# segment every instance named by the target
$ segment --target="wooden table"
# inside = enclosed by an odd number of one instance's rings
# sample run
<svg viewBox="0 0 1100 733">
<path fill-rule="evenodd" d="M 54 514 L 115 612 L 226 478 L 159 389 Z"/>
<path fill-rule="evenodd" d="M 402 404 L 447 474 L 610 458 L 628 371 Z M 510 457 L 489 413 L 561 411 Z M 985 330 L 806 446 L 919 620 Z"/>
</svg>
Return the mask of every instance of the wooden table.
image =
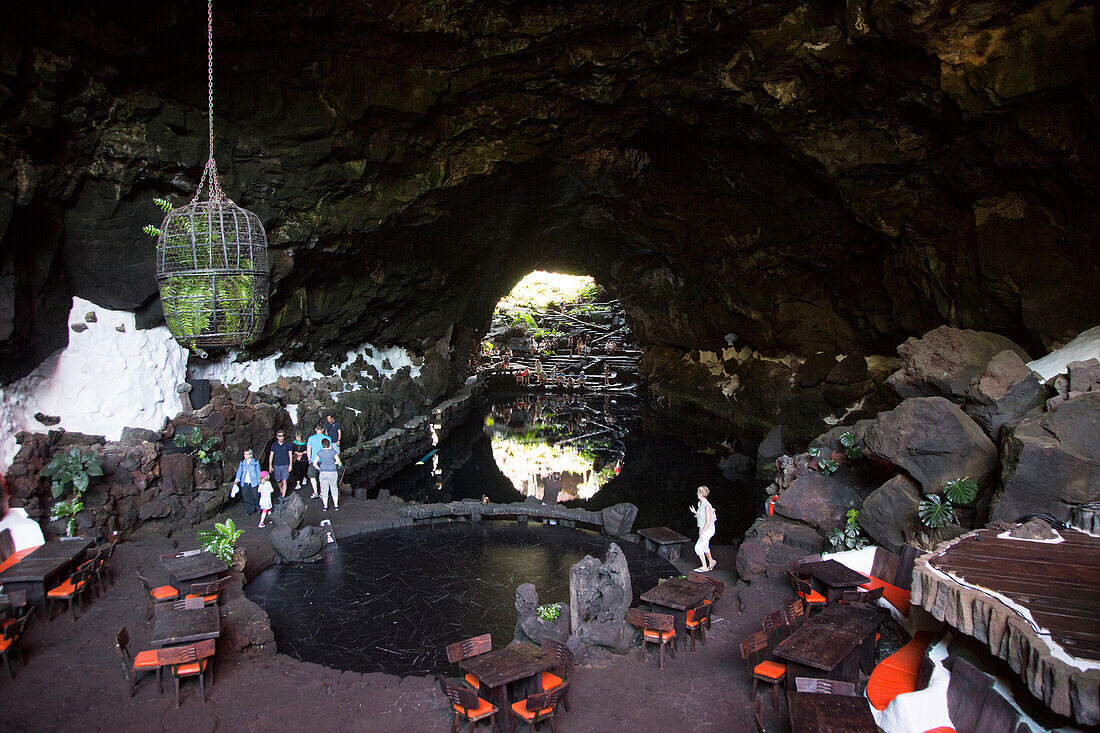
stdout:
<svg viewBox="0 0 1100 733">
<path fill-rule="evenodd" d="M 865 609 L 842 605 L 833 605 L 811 618 L 788 638 L 775 647 L 775 655 L 789 661 L 787 679 L 799 677 L 823 677 L 857 683 L 861 654 L 865 656 L 864 663 L 871 662 L 874 648 L 873 635 L 886 615 L 874 609 Z"/>
<path fill-rule="evenodd" d="M 150 644 L 155 647 L 164 647 L 220 637 L 220 625 L 219 608 L 215 605 L 192 610 L 187 609 L 167 608 L 159 612 L 155 620 Z"/>
<path fill-rule="evenodd" d="M 561 664 L 558 656 L 547 653 L 534 644 L 520 643 L 485 653 L 460 662 L 460 667 L 466 672 L 474 674 L 482 684 L 479 692 L 499 708 L 498 719 L 502 729 L 508 733 L 515 731 L 515 720 L 510 711 L 511 703 L 540 691 L 527 682 L 542 672 L 550 670 Z M 508 685 L 514 686 L 509 694 Z"/>
<path fill-rule="evenodd" d="M 842 594 L 844 589 L 856 587 L 869 581 L 868 577 L 856 571 L 852 570 L 838 561 L 828 560 L 809 563 L 799 565 L 799 570 L 805 572 L 825 586 L 825 595 L 829 603 L 836 601 Z"/>
<path fill-rule="evenodd" d="M 790 692 L 788 696 L 791 730 L 800 733 L 877 733 L 878 729 L 871 713 L 867 699 L 861 696 L 853 696 L 830 694 Z"/>
<path fill-rule="evenodd" d="M 91 538 L 80 538 L 68 540 L 50 540 L 27 555 L 19 562 L 0 573 L 0 583 L 5 591 L 26 590 L 28 602 L 37 603 L 45 603 L 47 590 L 63 582 L 93 542 Z"/>
<path fill-rule="evenodd" d="M 169 575 L 170 584 L 182 594 L 189 593 L 191 584 L 198 583 L 212 582 L 218 580 L 219 574 L 228 570 L 228 566 L 218 558 L 209 552 L 203 551 L 196 554 L 165 558 L 160 562 Z"/>
<path fill-rule="evenodd" d="M 640 596 L 641 601 L 651 604 L 657 613 L 668 613 L 674 616 L 677 639 L 686 632 L 686 611 L 697 607 L 705 600 L 710 599 L 714 592 L 714 587 L 708 583 L 700 583 L 684 578 L 671 578 L 660 583 Z"/>
<path fill-rule="evenodd" d="M 655 552 L 661 557 L 671 562 L 679 559 L 683 545 L 691 541 L 689 538 L 667 527 L 661 527 L 640 529 L 638 533 L 645 541 L 646 548 Z"/>
</svg>

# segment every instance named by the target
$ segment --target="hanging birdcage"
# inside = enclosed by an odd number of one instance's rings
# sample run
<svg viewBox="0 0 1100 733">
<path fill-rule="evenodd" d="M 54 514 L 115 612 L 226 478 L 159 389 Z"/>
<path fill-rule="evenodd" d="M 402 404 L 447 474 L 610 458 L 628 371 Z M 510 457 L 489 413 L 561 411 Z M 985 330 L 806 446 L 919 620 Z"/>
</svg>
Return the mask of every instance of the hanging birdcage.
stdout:
<svg viewBox="0 0 1100 733">
<path fill-rule="evenodd" d="M 174 338 L 186 347 L 197 350 L 208 348 L 247 345 L 261 332 L 267 317 L 269 283 L 266 233 L 258 217 L 234 203 L 222 191 L 218 178 L 213 146 L 212 21 L 212 1 L 208 0 L 208 89 L 209 157 L 194 197 L 188 205 L 169 211 L 157 233 L 157 278 L 166 323 Z M 208 190 L 208 199 L 200 200 L 204 190 Z"/>
</svg>

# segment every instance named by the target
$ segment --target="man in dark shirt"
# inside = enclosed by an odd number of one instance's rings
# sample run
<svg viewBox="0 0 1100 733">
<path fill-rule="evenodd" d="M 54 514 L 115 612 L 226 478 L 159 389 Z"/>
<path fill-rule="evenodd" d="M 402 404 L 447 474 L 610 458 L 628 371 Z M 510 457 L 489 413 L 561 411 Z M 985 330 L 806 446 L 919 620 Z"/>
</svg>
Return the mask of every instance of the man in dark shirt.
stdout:
<svg viewBox="0 0 1100 733">
<path fill-rule="evenodd" d="M 337 422 L 331 413 L 326 416 L 326 422 L 324 427 L 324 431 L 334 446 L 339 446 L 341 442 L 342 432 L 341 425 Z"/>
<path fill-rule="evenodd" d="M 272 443 L 269 455 L 269 471 L 273 480 L 277 481 L 280 491 L 280 501 L 285 497 L 287 481 L 293 462 L 292 444 L 285 440 L 285 433 L 281 430 L 277 432 L 276 441 Z"/>
</svg>

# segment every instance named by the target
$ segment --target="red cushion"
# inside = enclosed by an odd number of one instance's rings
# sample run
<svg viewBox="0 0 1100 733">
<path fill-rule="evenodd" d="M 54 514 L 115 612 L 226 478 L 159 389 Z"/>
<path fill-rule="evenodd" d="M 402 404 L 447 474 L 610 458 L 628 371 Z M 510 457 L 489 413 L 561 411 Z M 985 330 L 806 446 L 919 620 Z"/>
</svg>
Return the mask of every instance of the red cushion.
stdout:
<svg viewBox="0 0 1100 733">
<path fill-rule="evenodd" d="M 553 712 L 553 708 L 549 707 L 534 711 L 527 710 L 527 699 L 512 704 L 512 710 L 521 717 L 526 720 L 532 720 L 537 716 L 541 716 L 549 714 Z"/>
<path fill-rule="evenodd" d="M 868 590 L 873 590 L 880 587 L 883 588 L 883 598 L 900 612 L 904 617 L 908 617 L 911 604 L 911 596 L 910 591 L 905 590 L 875 577 L 869 577 L 868 582 L 860 585 L 861 588 Z"/>
<path fill-rule="evenodd" d="M 549 691 L 563 684 L 564 680 L 551 672 L 543 671 L 541 677 L 542 691 Z"/>
<path fill-rule="evenodd" d="M 217 594 L 209 594 L 211 595 L 200 596 L 204 599 L 204 604 L 207 605 L 217 602 Z M 193 599 L 201 597 L 196 594 L 187 594 L 184 599 Z"/>
<path fill-rule="evenodd" d="M 77 585 L 73 585 L 71 578 L 58 586 L 50 590 L 47 594 L 47 598 L 66 598 L 72 595 L 84 585 L 85 581 L 80 581 Z"/>
<path fill-rule="evenodd" d="M 205 668 L 206 660 L 202 660 L 200 661 L 192 662 L 174 666 L 172 670 L 174 675 L 179 676 L 199 675 Z"/>
<path fill-rule="evenodd" d="M 755 666 L 752 673 L 775 680 L 781 679 L 786 673 L 786 665 L 781 663 L 775 662 L 770 660 L 761 662 Z"/>
<path fill-rule="evenodd" d="M 919 674 L 927 648 L 935 638 L 930 632 L 919 632 L 896 652 L 879 663 L 872 672 L 866 687 L 866 695 L 876 710 L 884 710 L 896 696 L 915 691 Z"/>
<path fill-rule="evenodd" d="M 149 592 L 156 601 L 163 601 L 177 598 L 179 594 L 178 590 L 170 585 L 163 585 L 153 589 Z"/>
<path fill-rule="evenodd" d="M 489 702 L 479 697 L 478 700 L 478 707 L 464 710 L 461 706 L 454 704 L 455 711 L 467 717 L 472 720 L 477 720 L 495 712 L 496 708 Z"/>
<path fill-rule="evenodd" d="M 675 636 L 675 630 L 671 630 L 662 632 L 657 630 L 649 629 L 644 629 L 643 633 L 645 638 L 648 639 L 658 641 L 670 639 Z"/>
<path fill-rule="evenodd" d="M 8 649 L 11 645 L 13 640 L 10 638 L 0 638 L 0 651 L 4 651 Z"/>
<path fill-rule="evenodd" d="M 924 733 L 957 733 L 953 727 L 947 726 L 941 726 L 936 728 L 925 731 Z"/>
<path fill-rule="evenodd" d="M 464 678 L 467 683 L 468 684 L 475 689 L 480 689 L 480 683 L 477 677 L 471 673 L 467 673 Z"/>
<path fill-rule="evenodd" d="M 802 600 L 808 604 L 812 604 L 816 605 L 820 604 L 824 604 L 828 601 L 824 596 L 817 591 L 811 589 L 809 593 L 798 592 L 798 595 Z"/>
<path fill-rule="evenodd" d="M 153 650 L 146 650 L 138 653 L 134 658 L 134 663 L 133 665 L 135 669 L 140 668 L 159 667 L 159 662 L 157 652 Z"/>
</svg>

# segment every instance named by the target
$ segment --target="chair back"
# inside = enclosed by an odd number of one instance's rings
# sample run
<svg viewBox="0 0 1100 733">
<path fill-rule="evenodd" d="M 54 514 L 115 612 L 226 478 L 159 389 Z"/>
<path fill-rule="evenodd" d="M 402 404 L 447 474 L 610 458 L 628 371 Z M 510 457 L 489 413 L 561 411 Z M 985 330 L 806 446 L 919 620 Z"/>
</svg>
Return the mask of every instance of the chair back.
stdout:
<svg viewBox="0 0 1100 733">
<path fill-rule="evenodd" d="M 709 584 L 713 590 L 713 601 L 716 602 L 721 599 L 725 589 L 725 583 L 709 576 L 694 572 L 690 572 L 687 578 L 693 582 Z"/>
<path fill-rule="evenodd" d="M 564 667 L 567 671 L 571 671 L 573 663 L 573 652 L 569 647 L 554 639 L 548 638 L 543 638 L 540 645 L 544 652 L 556 656 L 559 660 L 560 664 L 558 669 Z"/>
<path fill-rule="evenodd" d="M 491 634 L 485 634 L 452 644 L 446 647 L 446 652 L 448 660 L 452 664 L 462 660 L 477 656 L 492 650 Z"/>
<path fill-rule="evenodd" d="M 805 577 L 808 575 L 799 567 L 800 563 L 798 559 L 788 561 L 787 568 L 788 575 L 792 578 L 798 578 Z"/>
<path fill-rule="evenodd" d="M 158 649 L 157 653 L 158 663 L 162 665 L 180 665 L 205 659 L 214 655 L 215 651 L 215 640 L 211 639 L 188 645 Z"/>
<path fill-rule="evenodd" d="M 686 613 L 686 621 L 694 623 L 702 623 L 707 620 L 711 613 L 712 606 L 708 604 L 702 604 L 692 609 L 688 609 Z"/>
<path fill-rule="evenodd" d="M 762 625 L 763 629 L 768 635 L 769 640 L 774 644 L 786 637 L 790 632 L 790 627 L 782 611 L 778 609 L 768 614 L 763 620 Z"/>
<path fill-rule="evenodd" d="M 670 631 L 674 629 L 674 616 L 670 614 L 650 613 L 643 613 L 643 625 L 645 629 L 660 631 Z"/>
<path fill-rule="evenodd" d="M 21 616 L 24 614 L 20 611 L 27 608 L 28 598 L 26 590 L 11 590 L 6 593 L 8 601 L 16 616 Z"/>
<path fill-rule="evenodd" d="M 128 679 L 130 675 L 130 668 L 133 662 L 133 658 L 128 649 L 129 637 L 127 628 L 123 627 L 116 636 L 116 648 L 121 659 L 124 673 Z"/>
<path fill-rule="evenodd" d="M 809 678 L 799 677 L 795 679 L 796 691 L 800 692 L 822 694 L 830 694 L 850 696 L 855 696 L 855 687 L 854 683 L 820 678 Z"/>
<path fill-rule="evenodd" d="M 748 635 L 742 639 L 740 647 L 742 658 L 750 662 L 750 668 L 755 667 L 759 660 L 758 658 L 769 648 L 767 631 L 759 631 Z"/>
<path fill-rule="evenodd" d="M 544 715 L 538 715 L 531 721 L 532 723 L 552 716 L 557 705 L 566 693 L 571 682 L 566 681 L 561 685 L 549 691 L 538 693 L 527 697 L 525 703 L 527 710 L 534 713 L 547 709 L 550 710 Z"/>
<path fill-rule="evenodd" d="M 139 571 L 134 571 L 140 582 L 147 593 L 151 593 L 152 589 L 152 586 L 148 578 Z"/>
<path fill-rule="evenodd" d="M 794 575 L 789 576 L 792 587 L 797 595 L 801 598 L 809 595 L 813 591 L 808 581 L 805 580 Z"/>
<path fill-rule="evenodd" d="M 799 598 L 797 598 L 787 604 L 783 609 L 783 614 L 787 623 L 792 629 L 800 626 L 804 623 L 806 610 L 803 601 Z"/>
<path fill-rule="evenodd" d="M 477 692 L 462 685 L 453 685 L 440 678 L 439 682 L 444 693 L 450 702 L 455 706 L 462 709 L 463 715 L 468 715 L 468 710 L 478 708 L 480 704 Z"/>
<path fill-rule="evenodd" d="M 0 561 L 5 560 L 13 555 L 16 551 L 11 533 L 9 528 L 0 529 Z"/>
<path fill-rule="evenodd" d="M 13 643 L 22 636 L 32 613 L 27 613 L 10 624 L 2 628 L 0 635 L 4 638 L 13 640 Z"/>
<path fill-rule="evenodd" d="M 225 577 L 214 581 L 199 583 L 192 583 L 188 595 L 201 596 L 216 595 L 215 602 L 220 602 L 220 594 L 228 584 L 230 577 Z"/>
<path fill-rule="evenodd" d="M 627 610 L 626 621 L 636 628 L 641 630 L 644 626 L 644 614 L 639 608 L 631 608 Z"/>
</svg>

